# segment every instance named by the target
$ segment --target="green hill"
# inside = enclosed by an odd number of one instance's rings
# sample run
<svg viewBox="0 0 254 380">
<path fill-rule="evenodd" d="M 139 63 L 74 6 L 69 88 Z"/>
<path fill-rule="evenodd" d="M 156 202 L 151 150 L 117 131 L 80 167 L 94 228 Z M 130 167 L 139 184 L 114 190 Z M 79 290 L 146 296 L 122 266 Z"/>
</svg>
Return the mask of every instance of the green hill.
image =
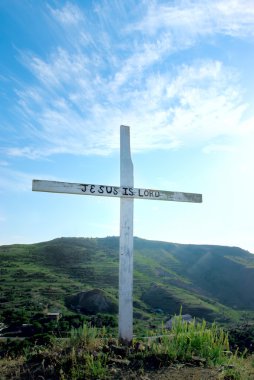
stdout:
<svg viewBox="0 0 254 380">
<path fill-rule="evenodd" d="M 254 256 L 248 252 L 239 248 L 231 247 L 200 245 L 186 245 L 146 240 L 134 237 L 134 316 L 141 319 L 150 317 L 156 308 L 164 315 L 177 314 L 182 305 L 184 313 L 188 313 L 194 316 L 224 322 L 236 320 L 246 317 L 253 319 L 254 299 Z M 33 314 L 44 310 L 70 312 L 67 300 L 76 295 L 94 289 L 101 289 L 108 295 L 109 299 L 116 300 L 118 291 L 118 254 L 119 238 L 115 237 L 105 238 L 60 238 L 37 244 L 0 246 L 0 253 L 1 268 L 0 273 L 0 295 L 1 313 L 3 317 L 14 313 Z"/>
</svg>

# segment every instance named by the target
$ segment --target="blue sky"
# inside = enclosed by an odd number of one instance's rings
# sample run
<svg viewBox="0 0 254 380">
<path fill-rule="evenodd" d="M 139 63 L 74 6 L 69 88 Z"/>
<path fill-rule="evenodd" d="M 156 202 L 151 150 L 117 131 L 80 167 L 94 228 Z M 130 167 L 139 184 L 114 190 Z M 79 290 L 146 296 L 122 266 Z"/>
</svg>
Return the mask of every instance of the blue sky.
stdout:
<svg viewBox="0 0 254 380">
<path fill-rule="evenodd" d="M 31 192 L 32 178 L 88 183 L 119 185 L 119 128 L 121 124 L 131 126 L 131 142 L 135 187 L 203 193 L 204 204 L 149 201 L 134 201 L 134 234 L 140 237 L 181 243 L 218 244 L 242 247 L 254 253 L 253 228 L 254 202 L 253 151 L 254 135 L 254 0 L 242 0 L 116 1 L 69 1 L 1 0 L 0 5 L 0 216 L 0 244 L 29 243 L 65 236 L 103 237 L 119 234 L 119 200 L 115 199 Z"/>
</svg>

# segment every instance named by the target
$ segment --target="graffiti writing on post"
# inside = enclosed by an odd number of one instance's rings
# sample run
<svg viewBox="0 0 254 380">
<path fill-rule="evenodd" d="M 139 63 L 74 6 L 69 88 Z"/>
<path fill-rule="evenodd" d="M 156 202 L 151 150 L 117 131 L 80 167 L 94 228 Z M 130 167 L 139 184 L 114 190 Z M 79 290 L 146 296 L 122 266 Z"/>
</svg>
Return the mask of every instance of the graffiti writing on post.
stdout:
<svg viewBox="0 0 254 380">
<path fill-rule="evenodd" d="M 107 186 L 103 185 L 87 184 L 82 184 L 81 187 L 81 191 L 84 193 L 92 195 L 101 195 L 121 197 L 121 196 L 126 197 L 133 197 L 138 198 L 136 197 L 145 198 L 159 198 L 160 196 L 160 191 L 156 190 L 144 189 L 129 187 L 123 187 Z"/>
</svg>

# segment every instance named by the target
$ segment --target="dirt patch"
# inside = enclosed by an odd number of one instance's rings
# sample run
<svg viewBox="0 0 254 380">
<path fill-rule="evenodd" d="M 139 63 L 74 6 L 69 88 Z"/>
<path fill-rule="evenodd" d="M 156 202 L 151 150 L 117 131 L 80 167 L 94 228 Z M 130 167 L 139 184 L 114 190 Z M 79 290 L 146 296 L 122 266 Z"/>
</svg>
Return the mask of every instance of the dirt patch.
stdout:
<svg viewBox="0 0 254 380">
<path fill-rule="evenodd" d="M 220 378 L 219 375 L 220 374 L 218 370 L 206 368 L 189 368 L 185 367 L 187 368 L 172 368 L 156 371 L 155 371 L 151 374 L 147 374 L 147 380 L 153 379 L 168 380 L 166 379 L 175 380 L 175 379 L 182 380 L 189 380 L 193 379 L 198 380 L 216 380 Z"/>
<path fill-rule="evenodd" d="M 224 378 L 222 374 L 222 370 L 217 368 L 209 368 L 189 367 L 174 366 L 160 370 L 146 371 L 120 371 L 113 374 L 113 379 L 117 379 L 122 380 L 126 379 L 131 380 L 184 380 L 220 380 Z"/>
</svg>

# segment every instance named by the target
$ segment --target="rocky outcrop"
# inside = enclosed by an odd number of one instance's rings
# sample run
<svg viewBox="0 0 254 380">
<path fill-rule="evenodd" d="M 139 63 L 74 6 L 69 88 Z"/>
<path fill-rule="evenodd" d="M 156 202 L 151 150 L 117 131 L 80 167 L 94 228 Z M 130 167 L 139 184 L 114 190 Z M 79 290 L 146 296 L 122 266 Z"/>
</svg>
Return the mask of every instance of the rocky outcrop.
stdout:
<svg viewBox="0 0 254 380">
<path fill-rule="evenodd" d="M 110 295 L 104 291 L 100 289 L 93 289 L 88 291 L 78 293 L 78 294 L 66 298 L 66 305 L 70 308 L 85 314 L 109 313 L 117 313 L 117 301 Z"/>
</svg>

